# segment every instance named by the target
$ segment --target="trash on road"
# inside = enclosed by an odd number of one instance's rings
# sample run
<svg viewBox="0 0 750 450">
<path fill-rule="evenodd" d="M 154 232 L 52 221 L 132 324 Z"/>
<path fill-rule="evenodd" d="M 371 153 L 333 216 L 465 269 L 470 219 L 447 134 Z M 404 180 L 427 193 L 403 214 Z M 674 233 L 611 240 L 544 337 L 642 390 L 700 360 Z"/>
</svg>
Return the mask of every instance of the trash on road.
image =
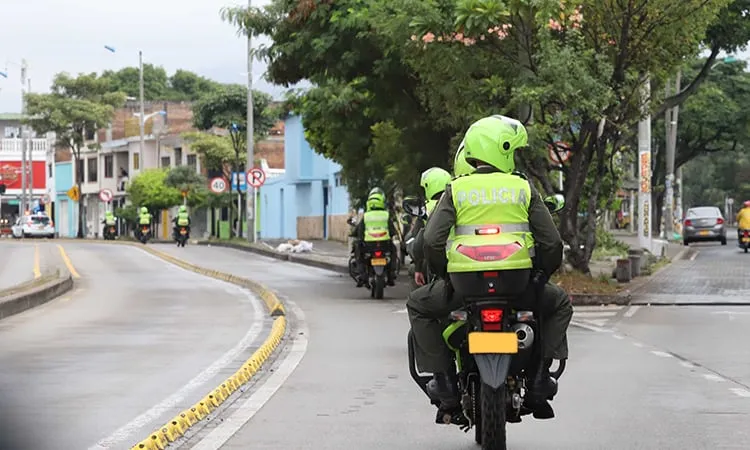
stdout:
<svg viewBox="0 0 750 450">
<path fill-rule="evenodd" d="M 313 244 L 310 242 L 302 240 L 290 240 L 285 243 L 279 244 L 275 251 L 282 253 L 290 252 L 295 253 L 306 253 L 311 252 L 313 248 Z"/>
</svg>

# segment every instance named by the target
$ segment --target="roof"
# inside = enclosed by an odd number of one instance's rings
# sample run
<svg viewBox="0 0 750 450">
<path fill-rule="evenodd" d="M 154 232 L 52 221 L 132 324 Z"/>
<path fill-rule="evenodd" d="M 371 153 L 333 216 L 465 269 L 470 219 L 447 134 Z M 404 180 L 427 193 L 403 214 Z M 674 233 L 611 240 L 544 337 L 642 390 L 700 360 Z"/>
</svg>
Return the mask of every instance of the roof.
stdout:
<svg viewBox="0 0 750 450">
<path fill-rule="evenodd" d="M 22 120 L 24 117 L 24 115 L 20 113 L 0 113 L 0 120 L 5 120 L 7 121 L 12 120 Z"/>
</svg>

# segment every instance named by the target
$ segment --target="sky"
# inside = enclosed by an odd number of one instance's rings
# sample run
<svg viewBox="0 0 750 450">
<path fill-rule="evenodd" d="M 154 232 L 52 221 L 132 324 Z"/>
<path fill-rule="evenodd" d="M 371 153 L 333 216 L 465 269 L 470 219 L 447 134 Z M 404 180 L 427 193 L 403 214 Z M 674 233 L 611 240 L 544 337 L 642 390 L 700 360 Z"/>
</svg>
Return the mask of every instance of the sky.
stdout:
<svg viewBox="0 0 750 450">
<path fill-rule="evenodd" d="M 8 79 L 0 77 L 0 113 L 21 111 L 20 66 L 22 58 L 27 61 L 32 92 L 48 92 L 54 74 L 64 71 L 73 74 L 113 70 L 138 65 L 138 51 L 142 49 L 144 62 L 164 67 L 170 76 L 177 69 L 186 69 L 220 82 L 231 83 L 246 83 L 247 63 L 247 39 L 237 35 L 236 28 L 220 19 L 221 7 L 247 4 L 230 0 L 132 0 L 124 1 L 88 0 L 3 0 L 0 15 L 0 72 L 8 72 Z M 267 67 L 256 60 L 253 67 L 254 88 L 278 96 L 284 92 L 284 88 L 271 85 L 261 78 Z M 253 7 L 268 4 L 270 0 L 253 0 Z M 253 41 L 253 47 L 268 42 L 268 38 Z M 116 48 L 115 54 L 105 50 L 105 45 Z"/>
</svg>

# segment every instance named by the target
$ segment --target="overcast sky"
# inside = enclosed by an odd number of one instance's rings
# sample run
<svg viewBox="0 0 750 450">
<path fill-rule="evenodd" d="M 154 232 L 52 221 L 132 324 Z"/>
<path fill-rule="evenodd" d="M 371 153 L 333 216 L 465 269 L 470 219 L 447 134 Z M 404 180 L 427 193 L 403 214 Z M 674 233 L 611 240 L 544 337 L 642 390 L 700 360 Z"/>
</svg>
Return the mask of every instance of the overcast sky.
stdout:
<svg viewBox="0 0 750 450">
<path fill-rule="evenodd" d="M 124 1 L 90 0 L 2 0 L 0 8 L 0 71 L 9 73 L 7 80 L 0 75 L 0 112 L 21 112 L 20 61 L 27 59 L 33 92 L 48 91 L 54 74 L 63 70 L 73 74 L 119 68 L 138 65 L 138 51 L 143 50 L 144 62 L 163 66 L 170 75 L 179 67 L 221 82 L 246 83 L 246 39 L 237 36 L 235 28 L 219 19 L 221 7 L 247 3 L 228 0 L 132 0 Z M 278 95 L 285 89 L 269 85 L 259 78 L 266 68 L 263 64 L 255 61 L 253 71 L 257 82 L 254 88 Z M 253 0 L 253 5 L 267 4 L 270 0 Z M 116 48 L 115 54 L 104 49 L 104 44 Z"/>
</svg>

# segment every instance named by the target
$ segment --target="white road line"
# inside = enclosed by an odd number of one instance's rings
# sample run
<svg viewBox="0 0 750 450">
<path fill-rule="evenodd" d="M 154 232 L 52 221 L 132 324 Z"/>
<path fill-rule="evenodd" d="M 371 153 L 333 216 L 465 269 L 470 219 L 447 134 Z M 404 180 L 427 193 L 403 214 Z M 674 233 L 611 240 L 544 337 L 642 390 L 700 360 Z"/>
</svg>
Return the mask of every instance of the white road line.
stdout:
<svg viewBox="0 0 750 450">
<path fill-rule="evenodd" d="M 687 361 L 681 361 L 680 364 L 682 366 L 689 369 L 693 369 L 697 367 L 693 364 Z"/>
<path fill-rule="evenodd" d="M 592 331 L 603 333 L 612 333 L 612 330 L 607 329 L 587 324 L 573 320 L 571 320 L 570 325 L 587 330 Z"/>
<path fill-rule="evenodd" d="M 690 257 L 690 261 L 691 261 L 695 260 L 699 253 L 699 251 L 697 251 Z"/>
<path fill-rule="evenodd" d="M 640 309 L 640 306 L 636 305 L 637 306 L 632 306 L 625 312 L 624 317 L 629 318 L 634 316 L 636 312 Z"/>
<path fill-rule="evenodd" d="M 656 350 L 652 350 L 651 353 L 657 356 L 667 358 L 673 358 L 673 355 L 670 354 L 665 352 Z"/>
<path fill-rule="evenodd" d="M 237 409 L 228 417 L 224 418 L 218 426 L 192 448 L 192 450 L 215 450 L 220 448 L 255 415 L 283 384 L 294 371 L 305 355 L 308 344 L 309 329 L 305 321 L 304 313 L 295 303 L 286 300 L 287 307 L 295 314 L 298 331 L 294 336 L 294 341 L 289 352 L 280 365 L 266 381 Z"/>
<path fill-rule="evenodd" d="M 406 314 L 408 312 L 406 307 L 404 309 L 393 311 L 394 314 Z"/>
<path fill-rule="evenodd" d="M 589 318 L 594 318 L 613 317 L 617 315 L 616 311 L 611 312 L 599 311 L 574 312 L 573 316 L 580 318 L 588 319 Z"/>
<path fill-rule="evenodd" d="M 730 388 L 729 390 L 735 394 L 741 397 L 748 398 L 750 398 L 750 391 L 740 388 Z"/>
<path fill-rule="evenodd" d="M 594 319 L 590 320 L 584 320 L 580 323 L 585 323 L 593 326 L 602 327 L 608 323 L 610 319 Z"/>
<path fill-rule="evenodd" d="M 133 434 L 160 417 L 168 411 L 176 407 L 182 402 L 194 391 L 212 379 L 223 369 L 230 364 L 249 347 L 253 344 L 262 330 L 265 316 L 258 297 L 246 290 L 217 280 L 217 282 L 230 286 L 239 291 L 243 292 L 252 305 L 254 314 L 258 319 L 252 325 L 247 333 L 237 344 L 186 384 L 176 392 L 171 395 L 118 429 L 109 436 L 90 446 L 88 450 L 98 450 L 110 448 L 130 438 Z"/>
<path fill-rule="evenodd" d="M 725 381 L 724 378 L 721 377 L 715 374 L 709 373 L 707 374 L 703 374 L 703 377 L 708 380 L 717 382 L 721 382 Z"/>
<path fill-rule="evenodd" d="M 644 346 L 642 343 L 636 342 L 631 343 L 636 347 L 641 348 L 645 347 Z"/>
<path fill-rule="evenodd" d="M 623 340 L 624 338 L 625 337 L 617 334 L 613 334 L 612 337 L 619 340 Z"/>
</svg>

